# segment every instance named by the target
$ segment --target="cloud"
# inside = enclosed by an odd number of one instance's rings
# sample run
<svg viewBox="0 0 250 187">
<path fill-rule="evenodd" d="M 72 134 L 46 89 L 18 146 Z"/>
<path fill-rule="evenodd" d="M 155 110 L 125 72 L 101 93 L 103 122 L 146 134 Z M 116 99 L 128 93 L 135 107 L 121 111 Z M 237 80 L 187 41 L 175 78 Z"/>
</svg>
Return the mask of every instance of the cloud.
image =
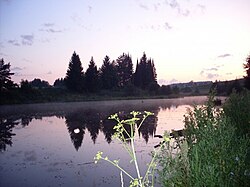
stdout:
<svg viewBox="0 0 250 187">
<path fill-rule="evenodd" d="M 166 1 L 171 8 L 175 9 L 175 8 L 179 9 L 180 8 L 180 4 L 175 0 L 171 0 L 170 2 Z"/>
<path fill-rule="evenodd" d="M 219 76 L 218 74 L 208 73 L 206 77 L 209 79 L 212 79 Z"/>
<path fill-rule="evenodd" d="M 159 79 L 158 81 L 159 85 L 167 85 L 168 83 L 169 82 L 165 79 Z"/>
<path fill-rule="evenodd" d="M 217 72 L 219 70 L 218 67 L 212 67 L 210 68 L 203 68 L 201 72 L 200 71 L 200 75 L 207 78 L 208 79 L 212 79 L 219 76 L 219 74 L 214 72 Z"/>
<path fill-rule="evenodd" d="M 154 10 L 157 11 L 158 11 L 158 8 L 162 5 L 159 3 L 152 5 L 154 6 Z"/>
<path fill-rule="evenodd" d="M 198 9 L 202 12 L 200 13 L 204 13 L 206 9 L 206 6 L 201 4 L 199 4 L 197 5 Z"/>
<path fill-rule="evenodd" d="M 213 68 L 204 69 L 207 71 L 218 71 L 218 68 L 212 67 Z"/>
<path fill-rule="evenodd" d="M 31 61 L 25 58 L 21 59 L 26 62 L 32 63 L 31 62 Z"/>
<path fill-rule="evenodd" d="M 22 45 L 29 45 L 29 46 L 33 44 L 34 39 L 34 35 L 33 34 L 31 35 L 21 35 L 22 43 Z"/>
<path fill-rule="evenodd" d="M 8 55 L 4 53 L 0 52 L 0 56 L 4 56 L 7 57 Z"/>
<path fill-rule="evenodd" d="M 43 26 L 44 28 L 39 29 L 39 31 L 42 31 L 50 33 L 60 33 L 64 31 L 60 29 L 55 29 L 54 26 L 55 28 L 55 24 L 53 23 L 44 23 Z"/>
<path fill-rule="evenodd" d="M 178 80 L 173 78 L 174 79 L 172 79 L 168 82 L 172 84 L 174 83 L 178 83 L 179 81 Z"/>
<path fill-rule="evenodd" d="M 16 46 L 20 46 L 19 42 L 16 40 L 8 40 L 7 42 L 12 45 Z"/>
<path fill-rule="evenodd" d="M 227 75 L 232 75 L 233 73 L 232 72 L 228 72 L 228 73 L 225 74 Z"/>
<path fill-rule="evenodd" d="M 44 31 L 50 33 L 60 33 L 64 31 L 62 30 L 56 30 L 52 28 L 48 28 L 50 29 L 40 29 L 40 31 Z"/>
<path fill-rule="evenodd" d="M 213 67 L 211 68 L 203 68 L 203 69 L 200 73 L 201 76 L 207 76 L 207 75 L 212 73 L 209 72 L 213 71 L 211 72 L 216 71 L 218 71 L 218 68 L 217 67 Z"/>
<path fill-rule="evenodd" d="M 51 75 L 52 73 L 52 71 L 47 72 L 48 75 Z"/>
<path fill-rule="evenodd" d="M 189 16 L 190 12 L 187 8 L 186 10 L 180 10 L 180 14 L 186 17 Z"/>
<path fill-rule="evenodd" d="M 10 69 L 12 70 L 10 71 L 20 71 L 24 69 L 20 67 L 14 67 Z"/>
<path fill-rule="evenodd" d="M 165 22 L 164 27 L 166 30 L 169 30 L 173 28 L 168 22 Z"/>
<path fill-rule="evenodd" d="M 148 6 L 142 3 L 140 3 L 139 6 L 145 10 L 149 10 Z"/>
<path fill-rule="evenodd" d="M 44 23 L 43 26 L 48 27 L 52 27 L 56 24 L 52 23 Z"/>
<path fill-rule="evenodd" d="M 84 23 L 84 21 L 81 17 L 76 14 L 75 14 L 71 16 L 71 19 L 80 27 L 81 27 L 86 30 L 91 30 L 91 27 L 90 26 L 86 26 Z"/>
<path fill-rule="evenodd" d="M 174 78 L 170 80 L 163 79 L 159 79 L 158 81 L 159 85 L 167 85 L 172 84 L 180 82 Z"/>
<path fill-rule="evenodd" d="M 225 53 L 227 54 L 218 55 L 217 58 L 222 58 L 231 57 L 232 55 L 233 54 Z"/>
<path fill-rule="evenodd" d="M 91 14 L 93 8 L 91 7 L 93 6 L 88 6 L 88 13 Z"/>
</svg>

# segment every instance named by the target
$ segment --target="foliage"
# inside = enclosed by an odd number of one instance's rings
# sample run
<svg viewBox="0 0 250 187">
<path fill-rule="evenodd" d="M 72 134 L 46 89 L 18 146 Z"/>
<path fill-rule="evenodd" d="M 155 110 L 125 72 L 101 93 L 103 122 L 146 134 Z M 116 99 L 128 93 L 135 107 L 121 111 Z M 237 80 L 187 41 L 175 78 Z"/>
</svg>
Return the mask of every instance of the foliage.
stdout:
<svg viewBox="0 0 250 187">
<path fill-rule="evenodd" d="M 20 88 L 22 92 L 26 92 L 27 93 L 32 91 L 32 87 L 28 80 L 22 80 L 21 79 Z"/>
<path fill-rule="evenodd" d="M 59 79 L 61 78 L 59 78 L 55 80 L 53 86 L 56 88 L 64 88 L 65 87 L 65 83 L 63 78 Z"/>
<path fill-rule="evenodd" d="M 159 91 L 161 95 L 168 95 L 172 94 L 172 90 L 170 86 L 170 85 L 165 86 L 167 85 L 163 85 L 161 86 Z"/>
<path fill-rule="evenodd" d="M 242 91 L 241 81 L 237 79 L 230 81 L 218 81 L 216 80 L 212 85 L 210 89 L 210 92 L 212 92 L 212 90 L 215 90 L 218 96 L 219 95 L 227 95 L 227 96 L 231 94 L 233 91 L 234 90 L 238 93 Z"/>
<path fill-rule="evenodd" d="M 243 66 L 246 71 L 246 76 L 244 77 L 245 79 L 245 87 L 250 90 L 250 55 L 249 55 L 246 60 L 246 64 L 243 64 Z"/>
<path fill-rule="evenodd" d="M 134 85 L 140 88 L 144 89 L 148 88 L 149 85 L 153 83 L 157 83 L 156 78 L 157 78 L 156 69 L 155 71 L 154 61 L 151 59 L 147 59 L 145 52 L 144 51 L 142 58 L 141 57 L 139 64 L 137 61 L 136 69 L 134 75 Z"/>
<path fill-rule="evenodd" d="M 85 89 L 89 92 L 96 92 L 98 90 L 99 84 L 99 80 L 97 66 L 95 64 L 93 57 L 91 57 L 91 60 L 90 60 L 88 69 L 86 70 L 84 84 L 85 82 Z"/>
<path fill-rule="evenodd" d="M 65 84 L 68 89 L 74 91 L 81 92 L 83 89 L 83 77 L 84 75 L 82 65 L 79 56 L 74 52 L 71 58 L 68 69 L 66 75 L 65 80 Z"/>
<path fill-rule="evenodd" d="M 100 69 L 100 75 L 101 85 L 103 89 L 112 89 L 118 86 L 117 68 L 114 60 L 111 64 L 110 59 L 108 56 L 105 56 L 103 63 Z"/>
<path fill-rule="evenodd" d="M 34 80 L 30 82 L 30 84 L 32 87 L 39 88 L 46 88 L 50 87 L 50 85 L 47 81 L 36 78 Z"/>
<path fill-rule="evenodd" d="M 117 65 L 117 69 L 118 83 L 118 87 L 120 87 L 122 88 L 127 85 L 131 83 L 132 82 L 133 70 L 133 65 L 132 60 L 130 55 L 128 54 L 123 53 L 122 55 L 118 57 L 116 61 Z"/>
<path fill-rule="evenodd" d="M 250 135 L 250 91 L 245 90 L 240 93 L 233 92 L 230 96 L 225 104 L 224 103 L 223 109 L 225 113 L 225 114 L 233 123 L 239 135 Z"/>
<path fill-rule="evenodd" d="M 0 62 L 0 91 L 5 90 L 7 90 L 14 87 L 15 86 L 13 82 L 12 80 L 11 82 L 11 76 L 15 74 L 13 73 L 11 73 L 10 70 L 10 65 L 11 67 L 10 63 L 6 64 L 5 65 L 4 59 L 1 59 Z"/>
<path fill-rule="evenodd" d="M 189 110 L 185 118 L 185 139 L 178 150 L 173 151 L 172 147 L 166 147 L 163 149 L 159 158 L 162 168 L 160 172 L 161 180 L 164 186 L 247 186 L 250 180 L 249 171 L 249 163 L 246 162 L 247 156 L 247 152 L 250 146 L 250 141 L 248 137 L 244 135 L 238 135 L 237 129 L 235 127 L 235 122 L 221 110 L 214 107 L 213 102 L 214 97 L 211 95 L 205 106 L 195 106 L 193 110 Z M 232 108 L 233 111 L 238 109 Z M 227 107 L 234 107 L 230 105 Z M 165 157 L 166 153 L 168 157 Z"/>
<path fill-rule="evenodd" d="M 154 172 L 156 168 L 156 163 L 155 159 L 157 154 L 157 150 L 156 149 L 153 153 L 152 159 L 148 166 L 148 168 L 146 172 L 144 178 L 141 174 L 140 169 L 138 165 L 137 160 L 135 149 L 135 142 L 136 130 L 139 130 L 144 122 L 148 116 L 153 115 L 153 113 L 145 111 L 144 111 L 143 115 L 142 113 L 133 111 L 132 113 L 131 111 L 132 118 L 126 119 L 121 121 L 118 115 L 118 114 L 111 115 L 110 119 L 117 121 L 117 125 L 113 127 L 116 131 L 112 137 L 118 140 L 122 143 L 123 147 L 131 157 L 131 163 L 134 163 L 135 169 L 136 167 L 137 177 L 134 177 L 125 170 L 119 165 L 119 160 L 110 160 L 107 156 L 103 157 L 103 152 L 99 151 L 94 158 L 96 163 L 100 160 L 104 160 L 110 163 L 116 167 L 121 171 L 121 176 L 123 174 L 127 175 L 130 179 L 130 185 L 131 187 L 136 186 L 144 187 L 145 186 L 153 186 L 154 184 Z M 168 136 L 164 139 L 169 142 L 169 140 Z M 123 182 L 122 177 L 121 177 L 121 181 L 123 185 Z M 142 118 L 140 117 L 142 114 Z"/>
</svg>

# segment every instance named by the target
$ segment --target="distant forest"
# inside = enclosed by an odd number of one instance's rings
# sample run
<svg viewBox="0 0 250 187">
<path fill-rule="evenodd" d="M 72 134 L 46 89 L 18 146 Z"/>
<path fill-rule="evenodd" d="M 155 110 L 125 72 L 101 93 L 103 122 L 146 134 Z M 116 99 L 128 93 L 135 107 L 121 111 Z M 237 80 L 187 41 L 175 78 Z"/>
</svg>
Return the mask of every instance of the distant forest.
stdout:
<svg viewBox="0 0 250 187">
<path fill-rule="evenodd" d="M 151 98 L 155 96 L 162 98 L 192 95 L 206 95 L 213 89 L 220 95 L 229 95 L 234 89 L 239 93 L 243 87 L 250 89 L 250 54 L 246 60 L 247 64 L 243 64 L 247 74 L 243 79 L 228 81 L 215 81 L 214 83 L 211 81 L 182 83 L 170 85 L 164 85 L 160 86 L 157 82 L 157 74 L 153 59 L 147 57 L 145 51 L 139 61 L 137 58 L 135 70 L 134 69 L 132 60 L 130 54 L 126 54 L 124 53 L 115 60 L 111 60 L 109 56 L 105 56 L 101 67 L 98 69 L 92 56 L 89 62 L 88 67 L 85 72 L 79 55 L 74 52 L 73 51 L 65 77 L 56 79 L 53 85 L 50 85 L 47 81 L 36 78 L 32 81 L 22 80 L 19 85 L 13 82 L 10 77 L 14 75 L 10 69 L 10 63 L 5 64 L 4 59 L 0 59 L 0 104 L 25 103 L 41 102 L 74 101 L 112 99 L 133 97 L 142 98 L 148 97 Z"/>
</svg>

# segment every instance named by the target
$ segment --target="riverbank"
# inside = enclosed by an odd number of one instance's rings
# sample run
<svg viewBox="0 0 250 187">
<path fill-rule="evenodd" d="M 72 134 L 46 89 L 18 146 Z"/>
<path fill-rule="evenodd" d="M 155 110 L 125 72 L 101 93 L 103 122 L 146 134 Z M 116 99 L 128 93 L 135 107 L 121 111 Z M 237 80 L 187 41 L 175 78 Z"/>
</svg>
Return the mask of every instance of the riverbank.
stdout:
<svg viewBox="0 0 250 187">
<path fill-rule="evenodd" d="M 0 116 L 13 115 L 19 114 L 20 115 L 24 115 L 28 114 L 32 115 L 45 114 L 52 114 L 50 115 L 58 114 L 69 111 L 75 111 L 85 109 L 95 109 L 109 107 L 116 107 L 118 111 L 122 110 L 127 108 L 127 106 L 141 107 L 142 109 L 146 108 L 150 108 L 151 104 L 161 106 L 164 108 L 174 106 L 178 106 L 182 104 L 189 105 L 199 104 L 203 103 L 207 100 L 207 96 L 188 96 L 190 97 L 168 98 L 160 98 L 154 99 L 156 98 L 138 99 L 134 99 L 126 100 L 128 99 L 112 100 L 91 101 L 71 102 L 61 102 L 39 103 L 22 104 L 2 105 L 0 107 Z"/>
<path fill-rule="evenodd" d="M 18 89 L 7 92 L 0 92 L 0 105 L 26 104 L 43 103 L 50 103 L 73 102 L 99 101 L 123 100 L 152 99 L 163 99 L 180 98 L 190 96 L 204 96 L 208 95 L 208 91 L 199 93 L 182 93 L 184 92 L 165 94 L 153 94 L 145 91 L 135 92 L 128 90 L 114 90 L 108 91 L 110 90 L 101 91 L 97 93 L 81 93 L 71 92 L 64 89 L 60 89 L 51 88 L 47 89 L 34 89 L 27 91 L 22 91 Z"/>
</svg>

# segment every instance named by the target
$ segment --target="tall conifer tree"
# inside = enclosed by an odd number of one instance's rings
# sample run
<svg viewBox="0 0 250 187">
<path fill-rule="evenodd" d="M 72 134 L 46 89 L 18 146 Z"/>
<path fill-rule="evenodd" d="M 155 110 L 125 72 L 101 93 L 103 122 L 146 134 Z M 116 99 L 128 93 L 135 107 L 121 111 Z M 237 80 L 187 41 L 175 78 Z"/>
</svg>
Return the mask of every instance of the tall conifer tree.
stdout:
<svg viewBox="0 0 250 187">
<path fill-rule="evenodd" d="M 114 60 L 111 64 L 110 59 L 108 56 L 105 56 L 103 63 L 100 69 L 100 76 L 101 84 L 103 89 L 112 89 L 116 87 L 117 87 L 118 81 L 118 80 L 115 61 Z"/>
<path fill-rule="evenodd" d="M 99 84 L 98 72 L 97 67 L 94 61 L 93 57 L 91 57 L 91 60 L 90 60 L 88 69 L 86 70 L 85 77 L 85 82 L 86 90 L 90 92 L 96 92 L 98 90 Z"/>
<path fill-rule="evenodd" d="M 11 76 L 15 74 L 13 73 L 11 73 L 10 70 L 10 65 L 11 67 L 10 63 L 6 64 L 5 65 L 4 59 L 1 59 L 0 62 L 0 91 L 5 90 L 7 90 L 15 86 L 15 85 L 11 79 Z"/>
<path fill-rule="evenodd" d="M 148 59 L 144 51 L 142 58 L 141 58 L 139 63 L 137 62 L 136 70 L 134 76 L 134 85 L 139 87 L 143 89 L 145 89 L 151 84 L 156 84 L 157 82 L 156 78 L 157 78 L 156 72 L 154 64 L 154 62 L 152 59 Z"/>
<path fill-rule="evenodd" d="M 66 75 L 65 79 L 65 83 L 66 87 L 70 90 L 79 92 L 83 90 L 83 82 L 84 74 L 82 66 L 82 64 L 78 55 L 74 52 L 69 63 L 69 66 Z"/>
<path fill-rule="evenodd" d="M 119 87 L 123 87 L 132 83 L 133 69 L 133 65 L 132 60 L 129 54 L 127 54 L 123 53 L 121 56 L 120 55 L 116 61 L 117 63 L 118 85 Z"/>
</svg>

